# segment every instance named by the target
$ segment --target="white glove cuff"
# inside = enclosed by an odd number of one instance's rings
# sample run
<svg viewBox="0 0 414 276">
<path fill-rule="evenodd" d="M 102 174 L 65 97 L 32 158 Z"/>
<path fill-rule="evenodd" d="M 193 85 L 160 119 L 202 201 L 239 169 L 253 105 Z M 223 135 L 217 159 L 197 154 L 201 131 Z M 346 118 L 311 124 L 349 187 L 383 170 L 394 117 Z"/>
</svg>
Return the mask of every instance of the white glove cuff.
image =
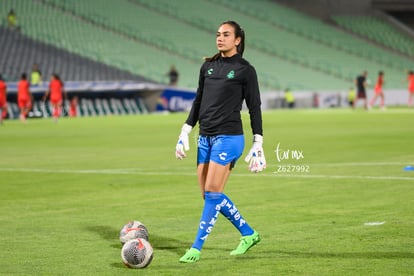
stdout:
<svg viewBox="0 0 414 276">
<path fill-rule="evenodd" d="M 254 134 L 253 137 L 253 143 L 258 143 L 263 144 L 263 136 L 258 134 Z"/>
<path fill-rule="evenodd" d="M 189 125 L 185 123 L 182 128 L 181 131 L 187 133 L 185 134 L 190 134 L 191 130 L 192 130 L 192 126 Z"/>
</svg>

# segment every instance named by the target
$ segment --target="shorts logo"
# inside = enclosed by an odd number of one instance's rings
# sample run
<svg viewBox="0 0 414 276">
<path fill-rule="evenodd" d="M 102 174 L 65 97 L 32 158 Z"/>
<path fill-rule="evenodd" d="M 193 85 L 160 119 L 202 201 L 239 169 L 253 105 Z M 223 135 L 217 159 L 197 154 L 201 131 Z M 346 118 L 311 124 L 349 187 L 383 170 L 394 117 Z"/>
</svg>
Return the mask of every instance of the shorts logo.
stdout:
<svg viewBox="0 0 414 276">
<path fill-rule="evenodd" d="M 226 152 L 223 152 L 219 154 L 219 155 L 220 160 L 224 160 L 222 161 L 226 160 L 227 154 Z"/>
<path fill-rule="evenodd" d="M 227 74 L 227 78 L 229 79 L 233 79 L 235 75 L 235 74 L 234 70 L 232 70 Z"/>
</svg>

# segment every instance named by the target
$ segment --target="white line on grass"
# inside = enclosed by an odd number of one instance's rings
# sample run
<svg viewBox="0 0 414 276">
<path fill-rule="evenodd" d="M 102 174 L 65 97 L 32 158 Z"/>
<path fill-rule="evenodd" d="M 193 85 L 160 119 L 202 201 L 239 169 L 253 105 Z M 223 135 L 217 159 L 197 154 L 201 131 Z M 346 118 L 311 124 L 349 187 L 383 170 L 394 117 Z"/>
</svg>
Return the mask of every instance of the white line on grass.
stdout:
<svg viewBox="0 0 414 276">
<path fill-rule="evenodd" d="M 12 172 L 35 173 L 50 173 L 73 174 L 107 174 L 114 175 L 118 174 L 131 175 L 170 175 L 193 176 L 197 174 L 195 172 L 191 173 L 180 172 L 164 171 L 148 171 L 132 169 L 113 169 L 91 170 L 80 170 L 58 169 L 50 169 L 28 168 L 0 168 L 0 172 Z M 316 175 L 310 174 L 286 174 L 274 172 L 262 172 L 264 173 L 257 174 L 251 173 L 247 174 L 243 173 L 234 173 L 233 176 L 244 177 L 256 177 L 260 175 L 268 177 L 275 177 L 298 178 L 317 178 L 340 179 L 356 179 L 379 180 L 403 180 L 414 181 L 414 177 L 392 176 L 368 176 L 346 175 L 328 175 L 320 174 Z"/>
<path fill-rule="evenodd" d="M 333 167 L 350 166 L 348 167 L 357 166 L 405 166 L 409 164 L 409 162 L 404 162 L 406 163 L 400 162 L 351 162 L 349 163 L 321 163 L 309 164 L 312 166 L 320 166 Z"/>
<path fill-rule="evenodd" d="M 414 177 L 391 176 L 367 176 L 347 175 L 320 175 L 304 174 L 300 175 L 298 174 L 294 175 L 290 174 L 287 174 L 273 173 L 277 176 L 281 177 L 302 178 L 319 178 L 340 179 L 357 179 L 378 180 L 405 180 L 414 181 Z"/>
<path fill-rule="evenodd" d="M 406 166 L 413 162 L 346 162 L 342 163 L 338 162 L 340 163 L 313 163 L 305 164 L 310 166 L 327 167 L 353 167 L 368 166 L 366 167 L 373 166 Z M 269 164 L 268 162 L 267 167 L 275 167 L 283 165 L 282 163 L 278 164 Z M 301 165 L 300 163 L 298 164 L 295 163 L 295 165 Z"/>
<path fill-rule="evenodd" d="M 379 226 L 385 224 L 385 221 L 381 222 L 365 222 L 364 225 L 367 226 Z"/>
</svg>

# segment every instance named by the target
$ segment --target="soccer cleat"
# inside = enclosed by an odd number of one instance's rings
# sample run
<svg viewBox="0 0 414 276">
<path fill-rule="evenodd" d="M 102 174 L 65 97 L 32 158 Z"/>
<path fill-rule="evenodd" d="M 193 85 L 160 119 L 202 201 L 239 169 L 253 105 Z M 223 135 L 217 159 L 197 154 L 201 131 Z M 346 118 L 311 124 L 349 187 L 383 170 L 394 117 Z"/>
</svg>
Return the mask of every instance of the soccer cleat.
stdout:
<svg viewBox="0 0 414 276">
<path fill-rule="evenodd" d="M 182 263 L 192 263 L 197 262 L 200 258 L 201 253 L 198 249 L 194 248 L 190 248 L 186 253 L 185 255 L 181 257 L 179 261 Z"/>
<path fill-rule="evenodd" d="M 255 232 L 251 235 L 247 236 L 243 236 L 240 238 L 240 242 L 238 246 L 235 250 L 231 251 L 230 255 L 240 255 L 245 253 L 252 247 L 261 241 L 261 239 L 259 234 L 257 231 L 253 231 Z"/>
</svg>

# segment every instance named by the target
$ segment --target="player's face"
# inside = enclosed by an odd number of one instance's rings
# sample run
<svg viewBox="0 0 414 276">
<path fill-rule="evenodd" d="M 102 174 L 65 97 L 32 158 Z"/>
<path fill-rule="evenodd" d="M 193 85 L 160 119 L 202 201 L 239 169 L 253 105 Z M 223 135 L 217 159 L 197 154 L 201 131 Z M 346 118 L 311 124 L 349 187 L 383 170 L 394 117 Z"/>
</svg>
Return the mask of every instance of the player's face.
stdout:
<svg viewBox="0 0 414 276">
<path fill-rule="evenodd" d="M 230 57 L 237 53 L 237 47 L 239 44 L 241 39 L 240 38 L 236 38 L 235 35 L 234 29 L 231 25 L 227 24 L 222 24 L 219 28 L 216 35 L 216 44 L 219 51 L 222 55 L 226 57 Z"/>
</svg>

